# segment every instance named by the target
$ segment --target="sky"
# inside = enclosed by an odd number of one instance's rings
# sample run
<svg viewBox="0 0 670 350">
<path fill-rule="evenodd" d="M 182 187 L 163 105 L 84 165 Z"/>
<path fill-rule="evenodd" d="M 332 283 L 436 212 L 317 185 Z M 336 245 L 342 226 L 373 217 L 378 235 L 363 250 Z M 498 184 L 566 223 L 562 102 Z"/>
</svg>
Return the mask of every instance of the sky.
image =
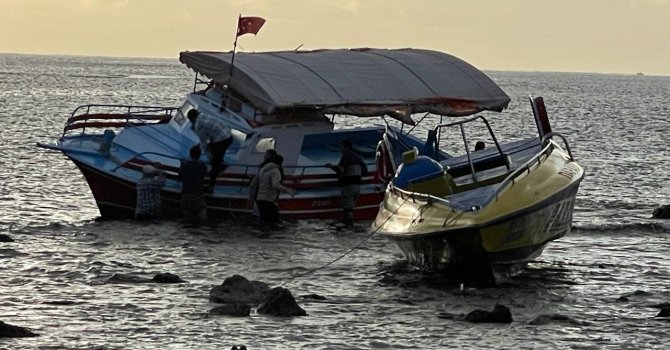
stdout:
<svg viewBox="0 0 670 350">
<path fill-rule="evenodd" d="M 229 51 L 233 49 L 238 16 L 259 16 L 268 20 L 257 35 L 243 35 L 238 40 L 238 52 L 304 49 L 372 47 L 379 48 L 399 48 L 408 47 L 437 50 L 452 54 L 484 70 L 581 72 L 670 75 L 670 0 L 0 0 L 0 53 L 58 54 L 127 57 L 156 57 L 177 58 L 180 51 L 191 50 Z"/>
</svg>

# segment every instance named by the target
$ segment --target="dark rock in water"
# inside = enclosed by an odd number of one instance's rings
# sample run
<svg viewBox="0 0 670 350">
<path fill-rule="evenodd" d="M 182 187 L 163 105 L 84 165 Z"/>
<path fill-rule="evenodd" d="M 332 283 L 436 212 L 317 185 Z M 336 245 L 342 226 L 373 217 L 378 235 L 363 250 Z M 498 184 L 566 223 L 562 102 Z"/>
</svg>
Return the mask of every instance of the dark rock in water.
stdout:
<svg viewBox="0 0 670 350">
<path fill-rule="evenodd" d="M 250 315 L 251 310 L 251 306 L 244 304 L 234 303 L 232 304 L 227 304 L 220 306 L 214 308 L 209 311 L 210 314 L 232 316 L 241 317 L 245 317 Z"/>
<path fill-rule="evenodd" d="M 584 326 L 590 325 L 589 323 L 584 321 L 580 321 L 569 316 L 560 314 L 542 314 L 535 317 L 528 322 L 528 324 L 533 325 L 542 325 L 555 322 L 567 324 L 571 325 Z"/>
<path fill-rule="evenodd" d="M 659 314 L 656 315 L 656 317 L 670 317 L 670 306 L 663 306 L 660 311 Z"/>
<path fill-rule="evenodd" d="M 11 325 L 0 321 L 0 338 L 5 338 L 28 337 L 35 337 L 40 335 L 34 333 L 26 328 L 18 326 Z"/>
<path fill-rule="evenodd" d="M 257 310 L 259 314 L 264 314 L 276 316 L 305 316 L 308 314 L 297 303 L 289 290 L 281 287 L 277 287 L 270 290 L 266 298 Z"/>
<path fill-rule="evenodd" d="M 465 321 L 475 323 L 511 323 L 513 320 L 510 310 L 506 307 L 504 305 L 496 304 L 493 311 L 488 311 L 479 309 L 471 312 L 465 317 Z"/>
<path fill-rule="evenodd" d="M 133 275 L 129 274 L 115 273 L 106 279 L 105 283 L 113 284 L 114 283 L 148 283 L 153 281 L 148 278 Z"/>
<path fill-rule="evenodd" d="M 270 288 L 266 283 L 258 281 L 250 281 L 244 277 L 239 275 L 235 275 L 225 279 L 222 285 L 213 287 L 210 293 L 209 301 L 215 303 L 219 303 L 223 304 L 234 303 L 253 305 L 257 305 L 264 301 Z"/>
<path fill-rule="evenodd" d="M 278 316 L 304 316 L 308 314 L 297 304 L 293 296 L 289 290 L 281 287 L 271 289 L 266 283 L 258 281 L 250 281 L 242 276 L 238 275 L 234 275 L 225 279 L 221 285 L 213 287 L 210 293 L 209 301 L 215 303 L 228 304 L 223 307 L 211 309 L 210 313 L 231 315 L 232 314 L 241 316 L 246 312 L 245 316 L 249 316 L 249 311 L 244 308 L 250 305 L 260 305 L 257 310 L 259 314 L 264 314 Z"/>
<path fill-rule="evenodd" d="M 103 283 L 170 283 L 181 283 L 186 282 L 178 276 L 174 274 L 170 273 L 161 273 L 157 274 L 151 279 L 144 277 L 129 274 L 115 273 L 106 279 Z"/>
<path fill-rule="evenodd" d="M 244 345 L 233 345 L 235 346 L 231 347 L 231 350 L 247 350 L 247 347 Z"/>
<path fill-rule="evenodd" d="M 0 242 L 16 242 L 8 235 L 4 234 L 0 234 Z"/>
<path fill-rule="evenodd" d="M 652 216 L 653 218 L 666 219 L 670 219 L 670 205 L 663 205 L 653 210 Z"/>
<path fill-rule="evenodd" d="M 440 318 L 460 321 L 464 320 L 466 315 L 464 314 L 456 314 L 445 312 L 440 312 L 442 313 L 438 313 L 437 317 Z"/>
<path fill-rule="evenodd" d="M 303 299 L 322 300 L 327 300 L 327 298 L 316 294 L 310 294 L 306 295 L 301 295 L 300 297 Z"/>
<path fill-rule="evenodd" d="M 650 296 L 653 294 L 642 290 L 636 290 L 636 291 L 629 293 L 624 294 L 617 299 L 617 301 L 629 301 L 631 297 L 643 297 Z"/>
<path fill-rule="evenodd" d="M 185 282 L 185 281 L 181 279 L 178 275 L 170 273 L 160 273 L 156 275 L 151 279 L 155 282 L 160 283 L 181 283 Z"/>
</svg>

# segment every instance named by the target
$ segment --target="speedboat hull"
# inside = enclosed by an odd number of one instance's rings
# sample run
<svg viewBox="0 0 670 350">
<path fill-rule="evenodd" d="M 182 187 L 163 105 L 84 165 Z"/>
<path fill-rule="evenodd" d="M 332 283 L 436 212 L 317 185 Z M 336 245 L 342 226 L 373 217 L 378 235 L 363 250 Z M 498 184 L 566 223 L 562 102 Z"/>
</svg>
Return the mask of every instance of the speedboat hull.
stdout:
<svg viewBox="0 0 670 350">
<path fill-rule="evenodd" d="M 560 148 L 550 145 L 532 159 L 531 163 L 514 171 L 498 184 L 491 185 L 491 198 L 487 203 L 466 208 L 455 205 L 459 197 L 468 195 L 466 191 L 441 198 L 405 191 L 390 184 L 378 215 L 373 224 L 373 228 L 394 242 L 400 249 L 410 263 L 430 271 L 445 272 L 458 278 L 474 277 L 489 280 L 500 274 L 514 273 L 541 254 L 548 243 L 570 233 L 576 194 L 584 173 L 583 169 Z"/>
</svg>

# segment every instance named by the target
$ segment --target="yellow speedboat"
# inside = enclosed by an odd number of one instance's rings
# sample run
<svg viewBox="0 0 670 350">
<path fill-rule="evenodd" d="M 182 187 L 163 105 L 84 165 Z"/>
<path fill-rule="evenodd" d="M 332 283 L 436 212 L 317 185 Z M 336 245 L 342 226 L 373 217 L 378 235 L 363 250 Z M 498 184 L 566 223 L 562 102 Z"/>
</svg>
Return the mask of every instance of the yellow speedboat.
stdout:
<svg viewBox="0 0 670 350">
<path fill-rule="evenodd" d="M 566 139 L 559 134 L 551 131 L 542 98 L 531 98 L 539 135 L 523 140 L 504 144 L 498 142 L 487 120 L 482 116 L 438 126 L 428 134 L 443 135 L 446 128 L 459 128 L 463 137 L 465 153 L 457 158 L 439 150 L 444 140 L 434 139 L 432 152 L 420 151 L 415 147 L 402 153 L 402 161 L 389 184 L 372 228 L 395 242 L 411 264 L 433 271 L 446 272 L 461 280 L 494 280 L 498 272 L 512 273 L 541 254 L 546 245 L 570 232 L 576 193 L 584 174 L 583 168 L 575 162 Z M 470 150 L 464 129 L 479 121 L 484 123 L 495 146 L 479 150 Z M 394 148 L 392 135 L 387 135 L 379 146 L 380 163 L 395 159 L 389 150 Z"/>
</svg>

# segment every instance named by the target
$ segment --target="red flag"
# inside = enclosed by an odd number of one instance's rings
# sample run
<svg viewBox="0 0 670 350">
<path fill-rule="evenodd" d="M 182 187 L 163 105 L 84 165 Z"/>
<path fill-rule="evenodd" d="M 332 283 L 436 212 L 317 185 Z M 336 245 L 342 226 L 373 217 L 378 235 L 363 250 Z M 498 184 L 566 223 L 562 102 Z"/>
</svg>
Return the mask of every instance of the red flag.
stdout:
<svg viewBox="0 0 670 350">
<path fill-rule="evenodd" d="M 241 17 L 240 15 L 238 22 L 237 35 L 238 37 L 245 34 L 250 33 L 256 35 L 265 22 L 265 19 L 258 17 Z"/>
</svg>

